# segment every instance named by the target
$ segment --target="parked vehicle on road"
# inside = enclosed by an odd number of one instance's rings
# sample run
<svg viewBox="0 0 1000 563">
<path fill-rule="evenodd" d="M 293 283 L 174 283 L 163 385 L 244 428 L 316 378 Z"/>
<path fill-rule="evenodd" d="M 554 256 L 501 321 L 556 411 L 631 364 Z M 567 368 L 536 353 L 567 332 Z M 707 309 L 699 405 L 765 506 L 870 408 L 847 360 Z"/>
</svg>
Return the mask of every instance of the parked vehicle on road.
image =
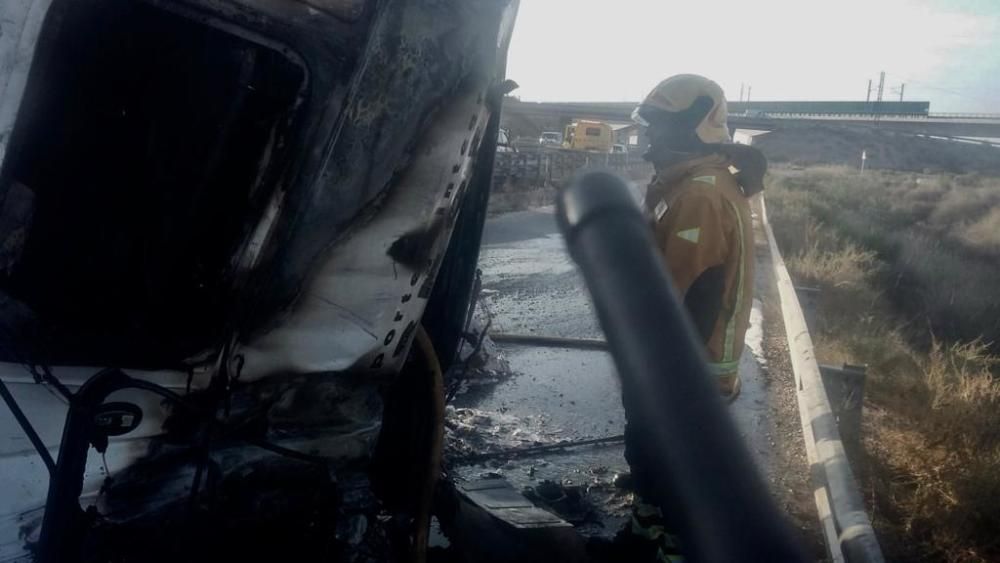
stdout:
<svg viewBox="0 0 1000 563">
<path fill-rule="evenodd" d="M 542 146 L 561 146 L 563 142 L 563 134 L 559 132 L 543 132 L 540 136 L 538 142 Z"/>
<path fill-rule="evenodd" d="M 612 152 L 614 140 L 612 127 L 608 123 L 588 120 L 575 120 L 566 126 L 564 137 L 563 147 L 572 150 L 577 150 L 608 153 Z"/>
</svg>

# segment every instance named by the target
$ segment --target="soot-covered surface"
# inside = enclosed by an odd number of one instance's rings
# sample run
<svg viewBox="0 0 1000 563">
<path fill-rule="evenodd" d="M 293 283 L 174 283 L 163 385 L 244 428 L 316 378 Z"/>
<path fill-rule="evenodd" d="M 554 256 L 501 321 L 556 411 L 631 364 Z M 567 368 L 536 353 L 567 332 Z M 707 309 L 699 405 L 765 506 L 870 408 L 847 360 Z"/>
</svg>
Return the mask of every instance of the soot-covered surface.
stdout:
<svg viewBox="0 0 1000 563">
<path fill-rule="evenodd" d="M 613 361 L 606 352 L 508 345 L 502 345 L 496 350 L 509 367 L 509 376 L 491 379 L 495 384 L 478 386 L 458 396 L 448 416 L 453 449 L 484 451 L 618 435 L 624 432 L 625 417 Z M 492 318 L 492 332 L 583 338 L 603 338 L 583 281 L 565 250 L 551 207 L 497 216 L 487 223 L 480 266 L 484 277 L 480 305 L 481 316 Z M 632 502 L 631 495 L 615 485 L 617 476 L 628 471 L 621 444 L 575 448 L 519 458 L 500 457 L 455 469 L 461 479 L 501 475 L 518 487 L 546 491 L 548 481 L 563 484 L 574 502 L 554 505 L 555 511 L 576 525 L 584 535 L 610 538 L 625 524 Z M 746 352 L 741 360 L 742 394 L 730 409 L 757 460 L 766 469 L 772 458 L 771 427 L 768 418 L 768 382 L 757 358 L 761 356 L 761 304 L 755 300 Z"/>
</svg>

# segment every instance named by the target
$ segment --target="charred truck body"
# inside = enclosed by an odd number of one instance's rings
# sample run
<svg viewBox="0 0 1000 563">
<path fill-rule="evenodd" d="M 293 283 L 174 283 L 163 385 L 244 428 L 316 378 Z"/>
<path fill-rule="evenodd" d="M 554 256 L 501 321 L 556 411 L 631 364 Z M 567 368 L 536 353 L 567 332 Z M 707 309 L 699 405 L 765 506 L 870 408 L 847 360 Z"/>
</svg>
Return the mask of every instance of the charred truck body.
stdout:
<svg viewBox="0 0 1000 563">
<path fill-rule="evenodd" d="M 496 144 L 507 48 L 517 0 L 3 0 L 0 10 L 0 377 L 18 419 L 0 411 L 0 560 L 16 560 L 33 552 L 38 560 L 192 561 L 266 557 L 270 548 L 282 556 L 385 558 L 413 543 L 434 465 L 436 407 L 422 397 L 451 362 L 465 326 Z M 409 350 L 417 335 L 433 345 Z M 386 396 L 399 408 L 384 409 Z"/>
</svg>

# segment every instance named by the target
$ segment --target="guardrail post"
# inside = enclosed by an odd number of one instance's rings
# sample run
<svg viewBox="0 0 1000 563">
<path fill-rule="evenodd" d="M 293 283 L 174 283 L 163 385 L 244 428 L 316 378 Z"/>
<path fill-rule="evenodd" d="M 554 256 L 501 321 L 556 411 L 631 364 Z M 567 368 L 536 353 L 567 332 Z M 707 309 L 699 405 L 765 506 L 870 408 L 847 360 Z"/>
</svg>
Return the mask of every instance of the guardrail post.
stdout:
<svg viewBox="0 0 1000 563">
<path fill-rule="evenodd" d="M 855 454 L 861 443 L 862 412 L 866 377 L 866 366 L 845 364 L 840 367 L 825 365 L 820 366 L 821 375 L 830 403 L 832 412 L 836 420 L 843 443 Z"/>
<path fill-rule="evenodd" d="M 818 288 L 803 287 L 795 286 L 795 292 L 799 302 L 810 334 L 815 334 L 817 327 L 816 322 L 818 305 L 821 292 Z"/>
</svg>

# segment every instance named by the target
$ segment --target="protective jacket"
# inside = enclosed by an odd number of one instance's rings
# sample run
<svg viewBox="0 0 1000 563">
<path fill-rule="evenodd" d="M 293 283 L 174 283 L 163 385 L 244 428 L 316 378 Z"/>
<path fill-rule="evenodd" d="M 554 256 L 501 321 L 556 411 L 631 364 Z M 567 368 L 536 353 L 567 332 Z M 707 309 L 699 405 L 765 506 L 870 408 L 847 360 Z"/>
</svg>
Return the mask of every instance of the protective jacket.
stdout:
<svg viewBox="0 0 1000 563">
<path fill-rule="evenodd" d="M 720 377 L 722 388 L 733 385 L 748 326 L 753 294 L 754 250 L 752 219 L 748 198 L 762 189 L 763 157 L 753 148 L 736 145 L 719 145 L 717 152 L 677 163 L 658 173 L 647 190 L 646 205 L 654 221 L 655 239 L 676 287 L 706 347 L 711 370 Z M 745 169 L 736 170 L 737 161 L 744 162 Z"/>
</svg>

